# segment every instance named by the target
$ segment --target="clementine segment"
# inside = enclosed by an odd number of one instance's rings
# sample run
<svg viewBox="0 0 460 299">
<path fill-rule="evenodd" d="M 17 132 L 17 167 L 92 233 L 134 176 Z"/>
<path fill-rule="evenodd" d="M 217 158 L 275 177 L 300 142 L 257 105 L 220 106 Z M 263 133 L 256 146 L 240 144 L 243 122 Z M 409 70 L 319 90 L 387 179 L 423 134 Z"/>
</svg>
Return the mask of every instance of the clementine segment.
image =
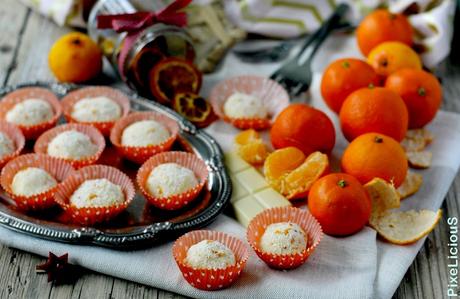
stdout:
<svg viewBox="0 0 460 299">
<path fill-rule="evenodd" d="M 264 163 L 265 160 L 269 153 L 267 148 L 260 137 L 258 133 L 253 129 L 249 129 L 238 134 L 235 138 L 235 143 L 237 147 L 237 151 L 241 158 L 247 162 L 254 165 L 258 165 Z"/>
<path fill-rule="evenodd" d="M 328 172 L 329 168 L 329 163 L 327 155 L 317 152 L 312 153 L 306 158 L 302 151 L 294 147 L 289 147 L 274 151 L 267 158 L 264 164 L 264 174 L 269 184 L 276 190 L 282 194 L 288 199 L 296 199 L 306 197 L 312 184 L 319 178 Z"/>
<path fill-rule="evenodd" d="M 379 133 L 368 133 L 358 137 L 350 143 L 344 152 L 341 161 L 341 165 L 342 171 L 354 176 L 364 185 L 376 177 L 386 180 L 388 182 L 393 182 L 396 188 L 402 184 L 406 176 L 408 168 L 408 162 L 404 151 L 400 144 L 392 138 Z"/>
<path fill-rule="evenodd" d="M 362 88 L 352 93 L 345 101 L 340 112 L 340 120 L 342 131 L 345 137 L 350 141 L 363 134 L 373 132 L 384 134 L 389 136 L 399 141 L 403 140 L 406 134 L 408 125 L 408 112 L 405 104 L 398 94 L 388 89 L 379 87 L 373 88 Z"/>
<path fill-rule="evenodd" d="M 386 77 L 400 69 L 407 68 L 422 69 L 422 63 L 420 58 L 416 52 L 408 46 L 402 43 L 396 42 L 385 42 L 375 47 L 369 54 L 368 58 L 368 62 L 375 70 L 379 75 Z"/>
<path fill-rule="evenodd" d="M 308 207 L 313 216 L 319 221 L 325 234 L 340 236 L 353 234 L 359 231 L 365 226 L 369 219 L 371 214 L 371 201 L 369 196 L 364 188 L 356 178 L 350 175 L 342 173 L 334 173 L 323 177 L 314 183 L 310 191 L 308 199 Z"/>
<path fill-rule="evenodd" d="M 320 151 L 326 153 L 330 153 L 334 146 L 335 142 L 335 131 L 332 122 L 325 113 L 321 111 L 304 104 L 292 104 L 283 110 L 276 119 L 271 129 L 270 135 L 273 148 L 278 149 L 293 146 L 298 148 L 303 151 L 306 156 L 315 151 Z"/>
<path fill-rule="evenodd" d="M 347 96 L 356 90 L 371 85 L 378 86 L 380 82 L 379 77 L 372 67 L 363 60 L 351 58 L 343 58 L 335 61 L 328 66 L 323 75 L 321 83 L 321 92 L 324 100 L 330 109 L 339 114 L 340 109 Z"/>
<path fill-rule="evenodd" d="M 356 35 L 358 45 L 362 53 L 367 56 L 367 55 L 373 48 L 382 43 L 388 41 L 398 41 L 411 47 L 413 40 L 413 30 L 406 16 L 399 14 L 393 14 L 385 9 L 379 9 L 366 16 L 357 28 Z"/>
<path fill-rule="evenodd" d="M 411 69 L 403 69 L 394 73 L 388 77 L 385 83 L 385 87 L 392 90 L 401 96 L 407 107 L 409 114 L 409 128 L 421 128 L 430 122 L 435 116 L 441 104 L 442 96 L 442 89 L 441 85 L 435 76 L 423 70 Z"/>
</svg>

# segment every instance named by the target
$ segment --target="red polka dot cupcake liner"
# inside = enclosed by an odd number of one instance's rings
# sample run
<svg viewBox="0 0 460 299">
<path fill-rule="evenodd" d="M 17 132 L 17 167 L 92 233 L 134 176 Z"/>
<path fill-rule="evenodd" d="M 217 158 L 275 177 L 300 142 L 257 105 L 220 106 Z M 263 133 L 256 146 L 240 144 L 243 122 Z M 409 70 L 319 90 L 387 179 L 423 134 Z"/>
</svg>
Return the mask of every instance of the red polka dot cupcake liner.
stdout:
<svg viewBox="0 0 460 299">
<path fill-rule="evenodd" d="M 134 198 L 135 194 L 135 188 L 128 176 L 119 170 L 113 167 L 102 165 L 92 165 L 83 168 L 77 171 L 63 182 L 55 194 L 55 200 L 59 205 L 70 217 L 74 223 L 87 226 L 111 220 L 127 208 Z M 125 199 L 124 203 L 107 206 L 87 207 L 78 208 L 70 203 L 70 198 L 75 191 L 81 184 L 87 180 L 98 179 L 104 179 L 104 178 L 115 184 L 120 186 L 123 192 Z"/>
<path fill-rule="evenodd" d="M 213 88 L 210 95 L 210 101 L 214 111 L 218 117 L 239 129 L 245 130 L 247 129 L 264 130 L 269 128 L 277 115 L 285 108 L 289 105 L 289 96 L 285 89 L 276 82 L 268 78 L 257 76 L 238 76 L 222 81 Z M 263 104 L 267 109 L 269 118 L 232 118 L 226 115 L 223 108 L 225 103 L 230 96 L 237 92 L 256 96 Z"/>
<path fill-rule="evenodd" d="M 182 208 L 191 203 L 200 193 L 207 182 L 208 174 L 207 166 L 205 162 L 193 154 L 184 152 L 166 152 L 155 155 L 142 165 L 137 174 L 136 181 L 141 192 L 150 204 L 160 209 L 167 210 L 177 210 Z M 189 190 L 180 194 L 162 198 L 158 198 L 149 193 L 146 187 L 147 180 L 152 170 L 156 167 L 165 163 L 176 163 L 193 171 L 199 183 L 196 186 Z"/>
<path fill-rule="evenodd" d="M 0 121 L 0 132 L 4 134 L 13 141 L 15 149 L 13 153 L 7 154 L 0 158 L 0 170 L 8 162 L 16 157 L 20 155 L 20 154 L 24 148 L 25 144 L 25 138 L 21 130 L 17 126 L 12 124 L 5 121 Z"/>
<path fill-rule="evenodd" d="M 28 99 L 40 99 L 49 103 L 53 109 L 54 115 L 50 120 L 36 125 L 26 125 L 14 124 L 20 129 L 27 140 L 33 140 L 39 137 L 44 132 L 56 126 L 58 120 L 62 113 L 62 108 L 60 102 L 55 94 L 46 88 L 34 87 L 25 87 L 7 94 L 0 102 L 0 119 L 5 120 L 7 114 L 15 105 Z"/>
<path fill-rule="evenodd" d="M 2 171 L 0 179 L 1 186 L 6 192 L 15 202 L 18 207 L 23 210 L 41 210 L 49 208 L 55 205 L 54 195 L 56 191 L 60 186 L 60 183 L 73 174 L 75 171 L 71 165 L 63 161 L 41 154 L 27 154 L 18 157 L 8 162 Z M 59 183 L 56 186 L 44 192 L 30 196 L 18 195 L 12 191 L 11 186 L 14 178 L 17 173 L 22 170 L 30 167 L 34 167 L 42 169 L 49 173 Z"/>
<path fill-rule="evenodd" d="M 198 289 L 211 291 L 226 288 L 236 281 L 241 274 L 245 266 L 249 256 L 249 251 L 246 245 L 240 240 L 222 232 L 203 230 L 192 231 L 182 236 L 176 240 L 173 246 L 172 251 L 175 260 L 186 281 L 192 286 Z M 236 264 L 227 267 L 223 269 L 196 269 L 188 265 L 185 261 L 188 249 L 195 244 L 203 240 L 212 240 L 217 241 L 227 246 L 235 255 Z"/>
<path fill-rule="evenodd" d="M 111 99 L 118 104 L 121 108 L 122 112 L 121 117 L 127 116 L 130 111 L 130 101 L 127 95 L 120 91 L 116 89 L 110 87 L 102 86 L 94 86 L 77 89 L 69 93 L 61 100 L 64 116 L 69 123 L 79 123 L 91 125 L 98 129 L 104 136 L 109 136 L 110 132 L 116 121 L 90 122 L 82 122 L 77 120 L 72 117 L 73 106 L 79 101 L 86 98 L 91 98 L 100 96 L 104 96 Z"/>
<path fill-rule="evenodd" d="M 303 264 L 314 251 L 320 242 L 323 236 L 322 228 L 319 223 L 308 211 L 293 207 L 278 207 L 265 210 L 252 219 L 247 228 L 247 239 L 250 245 L 259 257 L 269 266 L 276 269 L 292 269 L 298 267 Z M 307 236 L 307 248 L 300 253 L 292 254 L 274 254 L 265 252 L 259 248 L 260 240 L 266 229 L 269 225 L 277 222 L 290 222 L 295 223 L 301 227 Z"/>
<path fill-rule="evenodd" d="M 154 112 L 135 112 L 117 121 L 112 130 L 110 136 L 111 143 L 116 147 L 120 154 L 127 159 L 139 164 L 143 163 L 155 154 L 167 151 L 171 148 L 177 138 L 179 131 L 179 127 L 176 121 L 162 114 Z M 145 120 L 153 120 L 158 122 L 165 126 L 170 133 L 170 137 L 162 143 L 156 145 L 142 146 L 128 146 L 122 145 L 121 140 L 123 132 L 128 126 L 136 122 L 143 121 Z"/>
<path fill-rule="evenodd" d="M 35 143 L 34 148 L 35 153 L 44 154 L 48 155 L 48 146 L 51 141 L 58 135 L 66 131 L 75 130 L 88 136 L 93 144 L 94 144 L 98 147 L 98 151 L 93 155 L 79 160 L 60 158 L 56 158 L 65 161 L 71 164 L 74 168 L 78 169 L 82 167 L 94 164 L 98 161 L 101 155 L 105 148 L 105 140 L 102 134 L 95 128 L 89 125 L 72 123 L 58 126 L 57 127 L 47 131 L 40 136 Z"/>
</svg>

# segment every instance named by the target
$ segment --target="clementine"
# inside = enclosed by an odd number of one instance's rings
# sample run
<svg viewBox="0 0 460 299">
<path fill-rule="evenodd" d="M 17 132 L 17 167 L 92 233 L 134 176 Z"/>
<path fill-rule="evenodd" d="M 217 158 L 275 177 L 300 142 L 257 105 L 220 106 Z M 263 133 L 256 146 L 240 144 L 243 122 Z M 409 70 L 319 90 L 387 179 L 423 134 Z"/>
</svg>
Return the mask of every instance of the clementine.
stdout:
<svg viewBox="0 0 460 299">
<path fill-rule="evenodd" d="M 392 90 L 401 96 L 407 107 L 409 114 L 409 128 L 421 128 L 430 122 L 435 116 L 441 104 L 442 96 L 442 89 L 441 85 L 435 76 L 423 70 L 411 69 L 403 69 L 394 73 L 388 77 L 385 83 L 385 87 Z"/>
<path fill-rule="evenodd" d="M 376 177 L 386 180 L 388 182 L 393 182 L 396 188 L 402 184 L 406 176 L 408 168 L 408 162 L 404 151 L 400 144 L 392 138 L 379 133 L 368 133 L 358 137 L 350 143 L 344 152 L 341 161 L 341 167 L 344 172 L 354 176 L 363 184 L 367 183 Z"/>
<path fill-rule="evenodd" d="M 340 236 L 353 234 L 361 230 L 365 226 L 369 219 L 371 214 L 371 201 L 369 195 L 359 181 L 354 177 L 350 175 L 342 173 L 334 173 L 323 177 L 315 182 L 310 191 L 308 199 L 308 207 L 311 213 L 320 223 L 325 234 Z"/>
<path fill-rule="evenodd" d="M 385 42 L 377 46 L 369 53 L 368 58 L 368 62 L 375 70 L 378 74 L 385 77 L 398 70 L 403 68 L 407 68 L 422 69 L 422 63 L 420 58 L 416 52 L 408 46 L 402 43 L 398 42 Z"/>
<path fill-rule="evenodd" d="M 71 82 L 75 83 L 84 82 L 94 78 L 101 72 L 102 66 L 102 53 L 97 44 L 90 39 L 90 37 L 82 33 L 77 32 L 73 32 L 65 35 L 60 38 L 54 43 L 49 52 L 48 59 L 50 69 L 58 80 L 62 82 Z"/>
<path fill-rule="evenodd" d="M 413 30 L 406 16 L 399 14 L 393 14 L 385 9 L 378 9 L 373 12 L 364 18 L 359 25 L 356 31 L 356 36 L 358 45 L 362 53 L 366 56 L 373 48 L 382 43 L 388 41 L 399 41 L 411 47 L 413 40 Z"/>
<path fill-rule="evenodd" d="M 379 85 L 380 78 L 371 66 L 362 60 L 353 58 L 345 58 L 343 59 L 339 59 L 330 64 L 324 72 L 321 83 L 321 92 L 324 100 L 329 107 L 331 109 L 337 113 L 339 113 L 342 105 L 347 96 L 355 90 L 372 85 L 376 86 Z"/>
<path fill-rule="evenodd" d="M 273 147 L 276 149 L 292 146 L 296 147 L 303 151 L 306 156 L 315 151 L 320 151 L 326 153 L 330 153 L 334 146 L 335 142 L 335 131 L 332 122 L 325 113 L 321 111 L 304 104 L 292 104 L 283 110 L 277 117 L 271 129 L 270 136 Z"/>
<path fill-rule="evenodd" d="M 408 125 L 408 111 L 403 101 L 398 94 L 388 89 L 380 87 L 363 88 L 356 91 L 349 95 L 343 104 L 340 114 L 340 119 L 342 131 L 347 140 L 351 141 L 357 137 L 365 133 L 374 132 L 387 135 L 399 141 L 403 140 L 406 134 Z"/>
<path fill-rule="evenodd" d="M 237 151 L 241 158 L 247 162 L 251 164 L 256 165 L 262 164 L 269 153 L 267 148 L 257 131 L 250 129 L 241 132 L 235 136 L 235 143 Z"/>
</svg>

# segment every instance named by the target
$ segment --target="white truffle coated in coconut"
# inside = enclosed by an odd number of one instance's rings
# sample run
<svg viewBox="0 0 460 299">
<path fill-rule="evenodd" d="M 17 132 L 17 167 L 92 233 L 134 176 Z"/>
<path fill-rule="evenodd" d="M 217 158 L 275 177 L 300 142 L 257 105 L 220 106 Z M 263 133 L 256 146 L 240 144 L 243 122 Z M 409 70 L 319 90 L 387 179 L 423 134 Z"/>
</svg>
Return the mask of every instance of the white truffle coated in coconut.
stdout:
<svg viewBox="0 0 460 299">
<path fill-rule="evenodd" d="M 33 167 L 29 167 L 24 169 L 17 172 L 13 178 L 11 186 L 11 189 L 14 194 L 24 196 L 31 196 L 45 192 L 57 185 L 57 182 L 55 178 L 51 176 L 48 172 L 40 168 Z"/>
<path fill-rule="evenodd" d="M 236 262 L 234 253 L 226 246 L 218 241 L 210 240 L 204 240 L 193 245 L 188 249 L 187 254 L 185 261 L 188 265 L 194 268 L 199 269 L 223 269 L 229 266 L 235 265 Z"/>
<path fill-rule="evenodd" d="M 154 168 L 149 175 L 146 183 L 148 192 L 158 198 L 167 197 L 185 192 L 197 186 L 199 183 L 193 171 L 176 163 L 165 163 Z"/>
<path fill-rule="evenodd" d="M 15 151 L 15 146 L 13 141 L 5 134 L 0 132 L 0 158 L 4 158 L 3 157 L 12 153 Z"/>
<path fill-rule="evenodd" d="M 269 225 L 266 229 L 260 240 L 260 249 L 265 252 L 275 254 L 293 254 L 300 253 L 307 248 L 307 244 L 305 232 L 303 230 L 300 226 L 294 223 L 288 222 L 281 222 Z"/>
<path fill-rule="evenodd" d="M 73 193 L 70 198 L 70 204 L 78 208 L 88 207 L 107 206 L 111 206 L 123 203 L 125 199 L 122 189 L 119 185 L 117 185 L 106 179 L 95 179 L 91 180 L 88 180 L 82 183 Z"/>
<path fill-rule="evenodd" d="M 75 130 L 69 130 L 63 132 L 59 134 L 49 143 L 47 151 L 48 155 L 59 158 L 74 160 L 80 160 L 92 156 L 97 153 L 98 149 L 97 145 L 92 142 L 89 136 L 85 134 Z"/>
<path fill-rule="evenodd" d="M 126 146 L 145 146 L 158 145 L 166 141 L 171 135 L 166 127 L 160 123 L 156 121 L 152 120 L 142 120 L 134 123 L 125 128 L 122 134 L 122 138 L 121 143 Z"/>
<path fill-rule="evenodd" d="M 224 112 L 228 117 L 235 118 L 267 118 L 268 114 L 267 110 L 262 101 L 258 98 L 252 95 L 241 93 L 234 93 L 227 99 L 224 105 Z"/>
<path fill-rule="evenodd" d="M 28 126 L 40 124 L 48 121 L 52 118 L 54 114 L 52 106 L 46 101 L 41 99 L 27 99 L 17 104 L 11 109 L 7 112 L 6 116 L 6 120 L 11 123 Z"/>
<path fill-rule="evenodd" d="M 71 114 L 72 118 L 78 121 L 83 122 L 103 122 L 112 121 L 116 120 L 120 118 L 122 114 L 122 109 L 118 103 L 111 99 L 102 95 L 97 97 L 87 98 L 82 99 L 74 104 Z"/>
</svg>

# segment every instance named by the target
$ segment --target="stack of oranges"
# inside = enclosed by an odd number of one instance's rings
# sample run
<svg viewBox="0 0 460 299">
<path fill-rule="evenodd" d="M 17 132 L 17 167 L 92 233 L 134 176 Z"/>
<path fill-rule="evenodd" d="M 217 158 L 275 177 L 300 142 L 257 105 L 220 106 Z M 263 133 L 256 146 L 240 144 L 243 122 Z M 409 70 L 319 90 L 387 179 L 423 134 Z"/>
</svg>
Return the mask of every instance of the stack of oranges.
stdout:
<svg viewBox="0 0 460 299">
<path fill-rule="evenodd" d="M 306 194 L 310 211 L 321 223 L 325 232 L 332 235 L 350 235 L 362 229 L 369 219 L 371 208 L 370 197 L 363 185 L 376 178 L 381 178 L 397 187 L 401 185 L 407 176 L 408 162 L 404 151 L 400 144 L 409 129 L 421 128 L 433 120 L 441 104 L 442 92 L 440 83 L 434 75 L 422 69 L 422 63 L 418 54 L 411 48 L 413 41 L 413 30 L 405 15 L 393 14 L 383 9 L 379 9 L 367 16 L 358 27 L 356 34 L 358 46 L 367 59 L 345 58 L 335 61 L 328 66 L 322 78 L 321 91 L 324 101 L 331 110 L 338 114 L 342 131 L 345 137 L 350 143 L 345 150 L 341 159 L 341 173 L 325 174 L 314 182 Z M 323 112 L 302 104 L 293 104 L 280 113 L 271 129 L 271 141 L 275 149 L 296 147 L 307 156 L 316 151 L 331 154 L 335 141 L 335 132 L 331 121 Z M 291 149 L 283 152 L 282 168 L 302 155 Z M 277 159 L 267 159 L 264 166 L 269 170 L 279 166 L 270 164 Z"/>
</svg>

